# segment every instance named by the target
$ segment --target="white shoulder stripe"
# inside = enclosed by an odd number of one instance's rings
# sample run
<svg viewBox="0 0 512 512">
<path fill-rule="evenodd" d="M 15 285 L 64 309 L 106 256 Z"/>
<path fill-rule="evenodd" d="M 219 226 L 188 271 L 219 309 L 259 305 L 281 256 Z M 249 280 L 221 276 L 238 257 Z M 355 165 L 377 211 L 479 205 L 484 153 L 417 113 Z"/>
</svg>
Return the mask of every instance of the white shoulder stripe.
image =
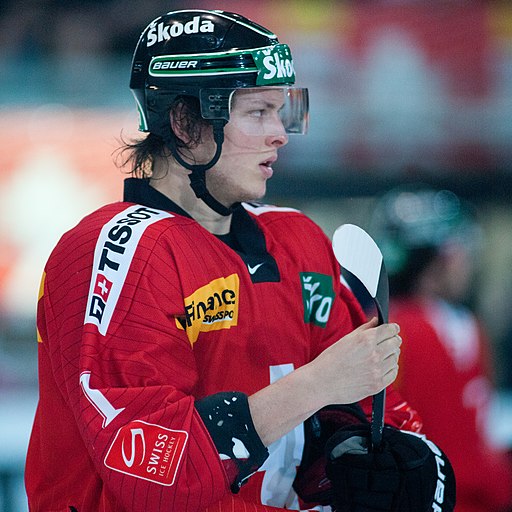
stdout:
<svg viewBox="0 0 512 512">
<path fill-rule="evenodd" d="M 173 217 L 173 215 L 167 212 L 138 205 L 132 205 L 116 215 L 103 226 L 96 244 L 94 259 L 86 312 L 84 324 L 93 324 L 97 326 L 100 334 L 105 335 L 111 320 L 138 244 L 146 228 L 161 219 Z"/>
<path fill-rule="evenodd" d="M 269 212 L 292 212 L 301 213 L 300 210 L 288 207 L 282 207 L 271 205 L 261 204 L 263 205 L 258 205 L 246 203 L 242 203 L 242 206 L 248 211 L 254 214 L 254 215 L 258 215 L 263 214 Z"/>
</svg>

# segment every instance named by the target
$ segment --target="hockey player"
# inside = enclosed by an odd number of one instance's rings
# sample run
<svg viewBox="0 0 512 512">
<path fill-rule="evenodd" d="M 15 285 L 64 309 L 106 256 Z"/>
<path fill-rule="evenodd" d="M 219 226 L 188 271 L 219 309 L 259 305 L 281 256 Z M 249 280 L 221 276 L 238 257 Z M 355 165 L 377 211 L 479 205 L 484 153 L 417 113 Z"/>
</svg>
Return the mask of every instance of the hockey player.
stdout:
<svg viewBox="0 0 512 512">
<path fill-rule="evenodd" d="M 150 23 L 142 34 L 134 54 L 130 84 L 140 113 L 140 129 L 149 135 L 127 146 L 134 173 L 126 182 L 123 201 L 104 206 L 88 216 L 61 238 L 45 267 L 38 305 L 40 397 L 27 458 L 26 487 L 31 511 L 117 512 L 122 511 L 266 511 L 325 506 L 325 510 L 452 510 L 454 499 L 453 473 L 441 450 L 416 433 L 420 425 L 416 413 L 389 388 L 383 450 L 375 454 L 366 448 L 371 402 L 367 397 L 390 385 L 396 376 L 400 342 L 398 325 L 366 321 L 352 294 L 340 282 L 340 272 L 326 235 L 299 211 L 253 203 L 263 197 L 280 148 L 287 143 L 289 133 L 304 133 L 308 115 L 307 90 L 293 87 L 295 77 L 291 52 L 272 32 L 238 15 L 219 11 L 186 10 L 168 13 Z"/>
<path fill-rule="evenodd" d="M 457 477 L 457 512 L 504 512 L 512 509 L 512 468 L 507 455 L 493 447 L 488 436 L 488 416 L 493 387 L 493 376 L 490 363 L 489 342 L 480 321 L 464 303 L 473 280 L 475 259 L 482 234 L 473 214 L 457 196 L 448 190 L 438 190 L 422 185 L 396 188 L 380 198 L 374 212 L 372 232 L 381 247 L 390 279 L 391 308 L 389 317 L 400 324 L 404 341 L 400 361 L 400 369 L 396 384 L 400 393 L 422 417 L 425 435 L 443 447 L 450 459 Z"/>
</svg>

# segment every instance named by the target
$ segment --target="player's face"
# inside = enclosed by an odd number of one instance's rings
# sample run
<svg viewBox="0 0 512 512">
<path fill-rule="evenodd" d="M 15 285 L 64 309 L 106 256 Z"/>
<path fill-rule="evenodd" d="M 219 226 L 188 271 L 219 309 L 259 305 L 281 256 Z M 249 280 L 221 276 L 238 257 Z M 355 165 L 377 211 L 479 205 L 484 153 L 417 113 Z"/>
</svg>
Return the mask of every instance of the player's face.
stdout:
<svg viewBox="0 0 512 512">
<path fill-rule="evenodd" d="M 284 92 L 279 89 L 240 90 L 235 93 L 230 113 L 230 120 L 224 129 L 225 137 L 219 162 L 206 173 L 207 185 L 209 190 L 215 198 L 227 206 L 236 202 L 261 199 L 265 194 L 267 181 L 274 172 L 272 166 L 277 159 L 279 149 L 287 143 L 288 139 L 279 112 L 284 103 Z"/>
</svg>

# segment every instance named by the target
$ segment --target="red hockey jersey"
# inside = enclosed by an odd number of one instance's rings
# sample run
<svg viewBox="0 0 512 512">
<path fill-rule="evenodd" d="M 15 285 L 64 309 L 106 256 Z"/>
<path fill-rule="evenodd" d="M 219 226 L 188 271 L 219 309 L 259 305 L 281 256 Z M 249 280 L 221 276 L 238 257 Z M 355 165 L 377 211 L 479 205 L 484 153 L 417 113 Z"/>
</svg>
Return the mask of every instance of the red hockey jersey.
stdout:
<svg viewBox="0 0 512 512">
<path fill-rule="evenodd" d="M 403 397 L 417 410 L 423 421 L 423 431 L 433 442 L 442 446 L 452 465 L 457 479 L 457 512 L 502 512 L 512 499 L 512 469 L 508 457 L 493 448 L 486 436 L 488 410 L 490 403 L 491 382 L 488 376 L 488 365 L 487 340 L 473 314 L 463 307 L 456 307 L 442 301 L 425 301 L 411 299 L 391 302 L 390 319 L 400 324 L 403 341 L 400 359 L 400 368 L 396 386 Z"/>
<path fill-rule="evenodd" d="M 299 509 L 291 485 L 302 454 L 304 434 L 301 426 L 269 447 L 270 457 L 236 496 L 231 494 L 223 464 L 209 434 L 194 405 L 195 400 L 217 392 L 235 390 L 249 395 L 306 363 L 365 319 L 352 294 L 341 284 L 338 265 L 332 254 L 329 240 L 313 222 L 295 209 L 245 205 L 233 215 L 234 250 L 149 187 L 129 178 L 128 201 L 108 205 L 91 214 L 61 238 L 45 266 L 38 304 L 38 321 L 40 397 L 27 458 L 25 481 L 31 512 L 203 511 Z M 403 427 L 413 416 L 391 389 L 388 395 L 389 423 Z M 370 414 L 370 399 L 362 405 Z"/>
</svg>

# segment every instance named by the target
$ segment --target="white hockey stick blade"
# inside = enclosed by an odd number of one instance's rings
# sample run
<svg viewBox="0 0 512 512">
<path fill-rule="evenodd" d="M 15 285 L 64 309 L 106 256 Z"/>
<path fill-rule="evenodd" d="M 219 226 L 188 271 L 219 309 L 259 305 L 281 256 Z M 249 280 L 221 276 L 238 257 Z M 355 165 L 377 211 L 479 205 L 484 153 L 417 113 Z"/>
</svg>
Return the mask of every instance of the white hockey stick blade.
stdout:
<svg viewBox="0 0 512 512">
<path fill-rule="evenodd" d="M 387 272 L 384 263 L 382 254 L 378 246 L 368 233 L 358 226 L 351 224 L 346 224 L 341 226 L 334 232 L 332 245 L 334 254 L 339 264 L 356 278 L 362 284 L 373 299 L 379 314 L 379 323 L 388 322 L 389 293 Z M 372 451 L 379 450 L 382 444 L 384 422 L 386 389 L 373 396 L 372 407 L 371 434 L 371 443 Z"/>
<path fill-rule="evenodd" d="M 361 228 L 352 224 L 345 224 L 337 228 L 334 233 L 332 242 L 334 255 L 342 267 L 358 278 L 370 294 L 372 298 L 376 297 L 383 260 L 382 253 L 373 239 Z"/>
</svg>

